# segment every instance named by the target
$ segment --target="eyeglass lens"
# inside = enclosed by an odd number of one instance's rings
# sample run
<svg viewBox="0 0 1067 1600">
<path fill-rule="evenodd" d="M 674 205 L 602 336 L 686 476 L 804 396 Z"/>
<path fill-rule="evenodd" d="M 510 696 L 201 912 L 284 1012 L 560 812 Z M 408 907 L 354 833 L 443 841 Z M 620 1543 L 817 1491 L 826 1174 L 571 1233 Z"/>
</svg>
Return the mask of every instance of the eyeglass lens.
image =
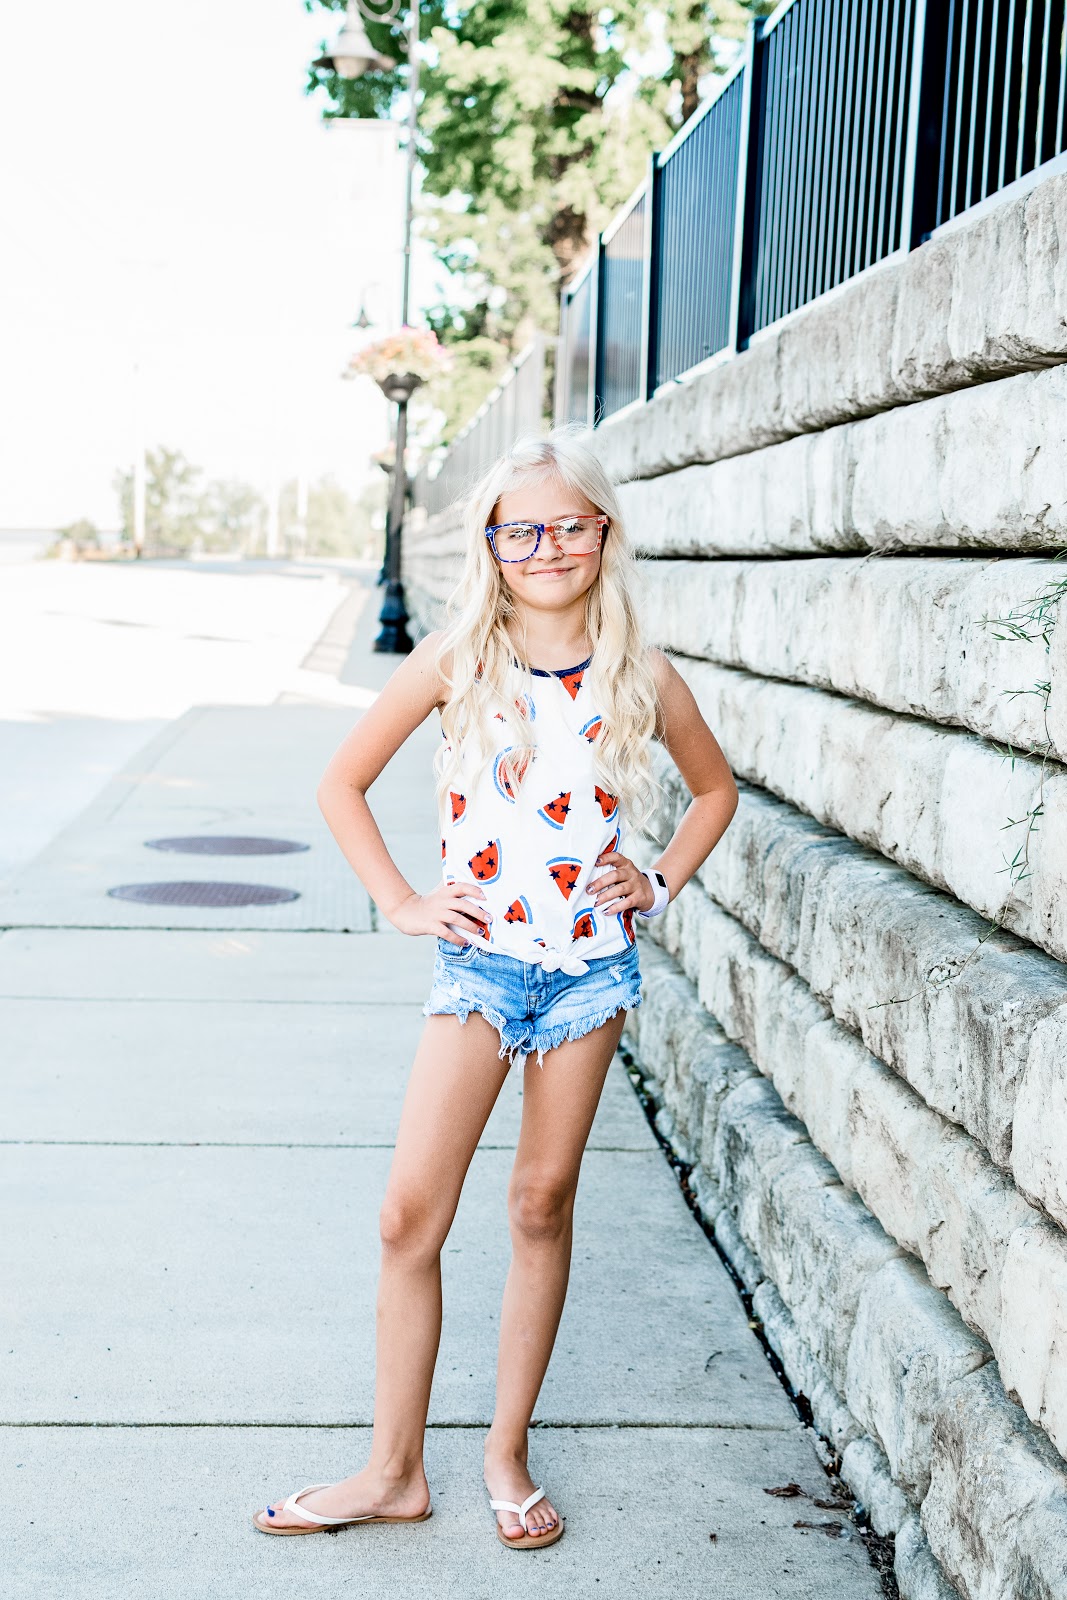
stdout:
<svg viewBox="0 0 1067 1600">
<path fill-rule="evenodd" d="M 545 525 L 545 530 L 562 549 L 571 554 L 589 554 L 596 550 L 600 541 L 600 518 L 594 515 L 565 518 Z M 492 536 L 498 556 L 504 560 L 519 560 L 533 555 L 538 543 L 538 525 L 531 523 L 513 523 L 498 527 Z"/>
</svg>

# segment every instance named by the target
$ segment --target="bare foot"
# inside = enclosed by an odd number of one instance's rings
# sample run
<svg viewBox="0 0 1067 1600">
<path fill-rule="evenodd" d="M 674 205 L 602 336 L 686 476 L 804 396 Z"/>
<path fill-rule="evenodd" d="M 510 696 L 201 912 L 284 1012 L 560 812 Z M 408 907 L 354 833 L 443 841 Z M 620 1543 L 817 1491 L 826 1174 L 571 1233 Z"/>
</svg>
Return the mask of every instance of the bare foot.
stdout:
<svg viewBox="0 0 1067 1600">
<path fill-rule="evenodd" d="M 527 1469 L 524 1450 L 521 1455 L 497 1452 L 487 1442 L 484 1459 L 484 1478 L 491 1498 L 506 1500 L 520 1505 L 537 1487 Z M 554 1529 L 560 1520 L 558 1514 L 546 1496 L 526 1512 L 527 1532 L 532 1536 L 539 1536 Z M 524 1530 L 515 1513 L 498 1510 L 496 1516 L 506 1538 L 521 1538 Z"/>
<path fill-rule="evenodd" d="M 430 1494 L 425 1474 L 421 1469 L 404 1478 L 388 1478 L 369 1465 L 359 1473 L 329 1487 L 311 1493 L 300 1499 L 300 1506 L 321 1516 L 344 1518 L 377 1515 L 418 1518 L 430 1508 Z M 266 1529 L 289 1526 L 309 1527 L 307 1522 L 283 1510 L 284 1498 L 254 1516 L 256 1523 Z"/>
</svg>

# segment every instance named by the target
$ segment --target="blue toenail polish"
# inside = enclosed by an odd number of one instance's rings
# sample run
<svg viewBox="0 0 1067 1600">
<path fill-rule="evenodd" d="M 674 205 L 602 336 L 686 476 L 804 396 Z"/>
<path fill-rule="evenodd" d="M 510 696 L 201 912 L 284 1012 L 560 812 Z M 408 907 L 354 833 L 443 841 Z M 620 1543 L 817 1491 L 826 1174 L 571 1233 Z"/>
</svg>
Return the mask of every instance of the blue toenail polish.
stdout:
<svg viewBox="0 0 1067 1600">
<path fill-rule="evenodd" d="M 274 1517 L 275 1513 L 272 1508 L 267 1508 L 267 1513 L 268 1517 Z"/>
</svg>

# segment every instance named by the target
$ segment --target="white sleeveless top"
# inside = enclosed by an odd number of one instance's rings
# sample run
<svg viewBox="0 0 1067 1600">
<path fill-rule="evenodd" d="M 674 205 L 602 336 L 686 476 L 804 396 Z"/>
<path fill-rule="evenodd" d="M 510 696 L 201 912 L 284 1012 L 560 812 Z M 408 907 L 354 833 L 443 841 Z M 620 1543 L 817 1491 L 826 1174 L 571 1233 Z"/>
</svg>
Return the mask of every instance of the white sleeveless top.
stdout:
<svg viewBox="0 0 1067 1600">
<path fill-rule="evenodd" d="M 532 687 L 525 711 L 533 720 L 537 751 L 516 794 L 501 769 L 501 757 L 511 744 L 508 721 L 499 712 L 492 721 L 493 755 L 471 785 L 457 779 L 440 812 L 444 881 L 474 881 L 483 888 L 493 919 L 485 934 L 470 939 L 479 948 L 576 975 L 586 971 L 589 958 L 621 953 L 634 943 L 633 913 L 610 914 L 595 908 L 587 884 L 599 875 L 596 858 L 605 850 L 621 848 L 622 825 L 618 801 L 601 787 L 594 772 L 593 747 L 601 720 L 582 683 L 589 662 L 552 674 L 532 668 Z"/>
</svg>

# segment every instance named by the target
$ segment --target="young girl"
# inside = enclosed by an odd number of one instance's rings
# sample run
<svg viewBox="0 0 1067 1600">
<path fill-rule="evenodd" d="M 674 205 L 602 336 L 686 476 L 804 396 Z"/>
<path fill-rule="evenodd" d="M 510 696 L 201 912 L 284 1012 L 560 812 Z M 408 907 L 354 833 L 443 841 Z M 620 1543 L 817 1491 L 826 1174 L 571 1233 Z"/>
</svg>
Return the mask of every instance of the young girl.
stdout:
<svg viewBox="0 0 1067 1600">
<path fill-rule="evenodd" d="M 520 440 L 486 475 L 469 501 L 465 573 L 451 605 L 451 626 L 419 643 L 337 751 L 319 788 L 320 806 L 343 852 L 383 913 L 405 934 L 436 936 L 437 952 L 426 1027 L 412 1068 L 382 1211 L 374 1437 L 367 1466 L 342 1482 L 301 1490 L 254 1516 L 261 1532 L 295 1535 L 362 1521 L 423 1521 L 431 1512 L 422 1448 L 441 1323 L 440 1256 L 474 1151 L 512 1061 L 525 1057 L 522 1125 L 508 1194 L 513 1255 L 502 1303 L 495 1415 L 484 1445 L 484 1475 L 500 1541 L 510 1549 L 543 1548 L 562 1536 L 564 1520 L 527 1470 L 528 1429 L 553 1347 L 568 1284 L 574 1202 L 582 1154 L 627 1010 L 641 1002 L 634 918 L 658 915 L 705 860 L 732 818 L 738 795 L 725 759 L 683 680 L 663 655 L 642 646 L 631 599 L 632 561 L 615 493 L 597 460 L 572 432 Z M 436 709 L 444 734 L 437 764 L 444 880 L 427 894 L 416 893 L 393 864 L 365 794 L 409 735 Z M 677 831 L 648 874 L 620 849 L 623 827 L 642 822 L 654 801 L 649 745 L 660 737 L 694 797 Z"/>
</svg>

